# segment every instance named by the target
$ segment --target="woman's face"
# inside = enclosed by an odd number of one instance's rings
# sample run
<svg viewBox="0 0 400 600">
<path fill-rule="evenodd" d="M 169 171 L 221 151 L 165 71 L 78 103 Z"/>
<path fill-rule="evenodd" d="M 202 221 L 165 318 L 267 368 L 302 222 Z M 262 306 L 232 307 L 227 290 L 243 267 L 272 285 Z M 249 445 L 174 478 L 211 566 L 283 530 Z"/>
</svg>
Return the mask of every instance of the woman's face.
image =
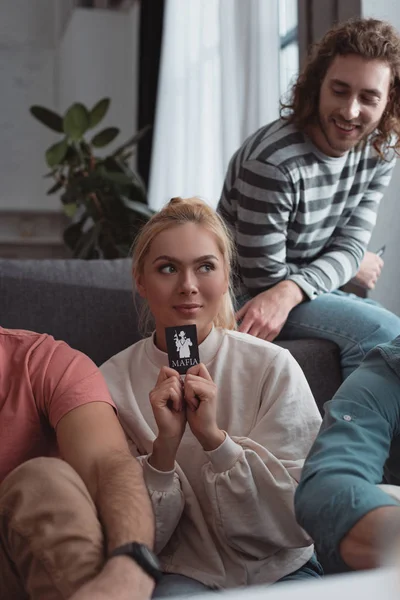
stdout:
<svg viewBox="0 0 400 600">
<path fill-rule="evenodd" d="M 198 342 L 202 342 L 211 330 L 213 321 L 219 311 L 224 294 L 229 290 L 224 258 L 219 250 L 214 234 L 203 227 L 193 223 L 187 223 L 172 227 L 159 234 L 153 241 L 144 262 L 143 274 L 137 277 L 136 284 L 140 295 L 147 300 L 156 325 L 157 344 L 162 350 L 166 350 L 165 335 L 165 327 L 193 324 L 197 326 Z"/>
</svg>

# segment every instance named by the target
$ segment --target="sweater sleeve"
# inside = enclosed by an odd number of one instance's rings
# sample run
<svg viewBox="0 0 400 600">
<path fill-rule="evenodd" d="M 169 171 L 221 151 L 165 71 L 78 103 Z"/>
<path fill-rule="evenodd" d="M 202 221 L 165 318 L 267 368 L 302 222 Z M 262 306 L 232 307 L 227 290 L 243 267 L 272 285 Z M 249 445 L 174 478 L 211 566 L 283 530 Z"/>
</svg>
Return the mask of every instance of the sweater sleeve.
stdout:
<svg viewBox="0 0 400 600">
<path fill-rule="evenodd" d="M 294 186 L 283 171 L 271 164 L 258 161 L 248 161 L 241 166 L 238 176 L 230 192 L 231 199 L 236 201 L 235 235 L 241 276 L 250 294 L 254 295 L 273 286 L 286 278 L 291 273 L 286 261 L 286 244 L 288 225 L 291 213 L 293 209 Z M 232 222 L 232 216 L 227 216 L 225 208 L 227 203 L 226 199 L 222 198 L 220 208 L 221 215 Z"/>
<path fill-rule="evenodd" d="M 282 549 L 310 546 L 311 540 L 296 522 L 294 511 L 294 495 L 304 460 L 318 431 L 321 419 L 305 377 L 298 364 L 288 351 L 282 350 L 267 371 L 260 393 L 260 409 L 252 429 L 246 437 L 231 437 L 227 435 L 224 442 L 216 450 L 206 453 L 209 459 L 203 468 L 204 485 L 214 513 L 214 521 L 219 533 L 232 549 L 260 560 Z"/>
<path fill-rule="evenodd" d="M 181 518 L 184 507 L 184 497 L 181 489 L 181 485 L 179 476 L 175 469 L 171 471 L 165 472 L 159 471 L 150 465 L 148 460 L 149 456 L 142 456 L 137 458 L 142 465 L 145 482 L 150 496 L 154 512 L 156 528 L 155 541 L 155 551 L 157 554 L 161 552 L 170 539 L 176 528 Z"/>
<path fill-rule="evenodd" d="M 372 232 L 375 225 L 380 201 L 390 181 L 395 162 L 394 158 L 390 161 L 380 160 L 373 177 L 368 186 L 361 200 L 341 226 L 335 229 L 325 251 L 316 259 L 306 266 L 289 275 L 288 278 L 296 283 L 311 300 L 323 293 L 330 292 L 339 288 L 355 276 L 358 271 L 371 237 Z"/>
</svg>

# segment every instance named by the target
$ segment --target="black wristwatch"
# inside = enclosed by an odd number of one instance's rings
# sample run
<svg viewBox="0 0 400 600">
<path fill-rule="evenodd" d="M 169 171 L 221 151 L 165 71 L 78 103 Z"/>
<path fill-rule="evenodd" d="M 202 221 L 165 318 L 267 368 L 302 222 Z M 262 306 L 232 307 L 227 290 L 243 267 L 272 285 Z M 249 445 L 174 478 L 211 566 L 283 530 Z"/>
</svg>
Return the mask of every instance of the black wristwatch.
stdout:
<svg viewBox="0 0 400 600">
<path fill-rule="evenodd" d="M 134 560 L 149 576 L 153 578 L 156 583 L 160 580 L 163 574 L 160 562 L 155 554 L 144 544 L 136 542 L 132 542 L 118 547 L 113 550 L 109 556 L 109 558 L 122 555 L 128 556 Z"/>
</svg>

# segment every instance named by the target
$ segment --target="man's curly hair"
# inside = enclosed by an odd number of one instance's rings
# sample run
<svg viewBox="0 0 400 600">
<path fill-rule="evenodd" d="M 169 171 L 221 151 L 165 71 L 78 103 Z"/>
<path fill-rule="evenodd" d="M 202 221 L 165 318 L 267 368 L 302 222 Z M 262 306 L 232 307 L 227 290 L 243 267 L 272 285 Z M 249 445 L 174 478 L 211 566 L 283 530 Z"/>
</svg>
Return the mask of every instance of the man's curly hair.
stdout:
<svg viewBox="0 0 400 600">
<path fill-rule="evenodd" d="M 400 38 L 398 33 L 389 23 L 371 18 L 367 19 L 357 18 L 337 25 L 325 34 L 321 41 L 313 45 L 310 55 L 304 68 L 292 88 L 290 100 L 286 103 L 281 102 L 281 117 L 296 125 L 300 130 L 318 118 L 320 87 L 329 67 L 336 56 L 354 54 L 361 56 L 366 59 L 376 59 L 386 62 L 391 70 L 391 77 L 388 103 L 376 131 L 372 136 L 371 141 L 378 154 L 384 158 L 386 149 L 393 148 L 400 156 Z"/>
</svg>

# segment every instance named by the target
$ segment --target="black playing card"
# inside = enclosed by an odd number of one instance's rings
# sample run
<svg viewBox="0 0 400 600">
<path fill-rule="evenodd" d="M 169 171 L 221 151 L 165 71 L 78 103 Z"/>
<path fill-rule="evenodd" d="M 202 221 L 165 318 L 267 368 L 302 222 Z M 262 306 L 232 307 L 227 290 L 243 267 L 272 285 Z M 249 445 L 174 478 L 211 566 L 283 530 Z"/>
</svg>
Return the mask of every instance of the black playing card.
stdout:
<svg viewBox="0 0 400 600">
<path fill-rule="evenodd" d="M 196 325 L 181 325 L 174 327 L 169 327 L 165 328 L 167 348 L 169 361 L 169 366 L 177 371 L 181 374 L 185 374 L 190 367 L 200 363 Z"/>
</svg>

